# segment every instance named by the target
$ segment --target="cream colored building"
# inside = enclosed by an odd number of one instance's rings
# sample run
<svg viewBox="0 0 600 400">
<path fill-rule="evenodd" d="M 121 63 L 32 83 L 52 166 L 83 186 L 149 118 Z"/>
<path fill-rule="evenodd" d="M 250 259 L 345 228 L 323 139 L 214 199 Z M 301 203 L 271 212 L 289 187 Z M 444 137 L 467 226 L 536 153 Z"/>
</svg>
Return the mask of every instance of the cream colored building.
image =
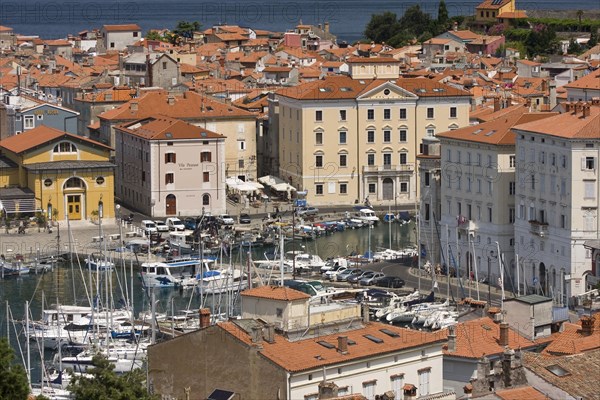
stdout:
<svg viewBox="0 0 600 400">
<path fill-rule="evenodd" d="M 516 126 L 514 130 L 517 136 L 517 161 L 519 165 L 516 175 L 517 186 L 516 191 L 515 251 L 519 254 L 521 275 L 533 291 L 554 298 L 555 303 L 566 305 L 571 302 L 571 297 L 587 291 L 586 278 L 591 275 L 592 251 L 584 247 L 584 241 L 600 239 L 600 224 L 598 214 L 600 194 L 599 184 L 600 136 L 600 107 L 596 105 L 565 103 L 566 112 L 543 120 Z"/>
<path fill-rule="evenodd" d="M 279 124 L 270 128 L 276 131 L 279 139 L 278 156 L 279 174 L 299 190 L 307 190 L 307 201 L 313 205 L 329 205 L 362 203 L 367 196 L 373 205 L 413 205 L 418 196 L 416 180 L 415 161 L 423 137 L 468 125 L 469 93 L 428 79 L 399 79 L 399 62 L 390 58 L 349 59 L 351 76 L 334 76 L 277 92 L 276 99 L 270 106 L 278 105 L 279 113 Z"/>
<path fill-rule="evenodd" d="M 116 128 L 116 160 L 117 168 L 115 188 L 117 197 L 125 204 L 147 215 L 160 217 L 171 216 L 198 216 L 208 212 L 217 215 L 226 212 L 225 172 L 223 168 L 225 137 L 217 133 L 168 117 L 159 115 L 123 124 Z"/>
<path fill-rule="evenodd" d="M 494 285 L 501 275 L 498 253 L 499 246 L 506 273 L 505 280 L 506 288 L 511 290 L 511 283 L 516 284 L 514 241 L 515 201 L 515 169 L 516 165 L 515 148 L 515 136 L 511 129 L 516 124 L 542 119 L 552 115 L 548 113 L 529 113 L 528 107 L 517 105 L 496 112 L 488 122 L 437 135 L 441 143 L 441 217 L 439 224 L 442 258 L 447 265 L 460 270 L 461 276 L 469 276 L 471 271 L 477 278 L 487 277 Z"/>
</svg>

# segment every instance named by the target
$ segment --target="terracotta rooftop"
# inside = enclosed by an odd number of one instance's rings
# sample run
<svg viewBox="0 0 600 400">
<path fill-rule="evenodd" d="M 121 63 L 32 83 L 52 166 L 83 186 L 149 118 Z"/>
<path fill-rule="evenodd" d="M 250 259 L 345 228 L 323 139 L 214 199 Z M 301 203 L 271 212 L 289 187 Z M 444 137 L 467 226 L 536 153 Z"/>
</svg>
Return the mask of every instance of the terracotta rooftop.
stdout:
<svg viewBox="0 0 600 400">
<path fill-rule="evenodd" d="M 115 128 L 125 132 L 138 136 L 148 140 L 173 140 L 194 139 L 203 140 L 224 138 L 224 136 L 197 126 L 189 124 L 183 121 L 165 116 L 156 115 L 152 117 L 120 125 Z"/>
<path fill-rule="evenodd" d="M 594 331 L 589 335 L 584 334 L 582 330 L 581 321 L 576 324 L 566 322 L 563 325 L 563 330 L 552 335 L 552 341 L 543 351 L 544 354 L 557 355 L 565 355 L 576 354 L 600 348 L 600 314 L 596 314 L 599 316 L 594 317 L 592 326 Z"/>
<path fill-rule="evenodd" d="M 498 15 L 497 18 L 512 19 L 522 19 L 527 18 L 527 15 L 525 10 L 516 10 L 512 12 L 504 12 Z"/>
<path fill-rule="evenodd" d="M 390 57 L 352 57 L 347 60 L 348 63 L 376 63 L 393 64 L 397 64 L 401 62 L 401 61 L 395 59 Z"/>
<path fill-rule="evenodd" d="M 139 25 L 135 24 L 119 24 L 115 25 L 104 25 L 103 27 L 105 31 L 112 32 L 136 31 L 141 31 L 141 29 Z"/>
<path fill-rule="evenodd" d="M 291 301 L 309 299 L 311 296 L 303 292 L 298 291 L 287 287 L 275 286 L 262 286 L 246 290 L 241 293 L 242 296 L 262 298 L 274 300 Z"/>
<path fill-rule="evenodd" d="M 581 111 L 574 115 L 572 111 L 559 114 L 542 120 L 516 125 L 515 129 L 528 132 L 546 134 L 552 136 L 570 139 L 593 139 L 600 140 L 599 128 L 600 124 L 600 107 L 596 106 L 590 106 L 590 116 L 583 118 Z"/>
<path fill-rule="evenodd" d="M 600 365 L 600 350 L 593 350 L 582 354 L 554 357 L 531 352 L 523 352 L 523 366 L 554 386 L 566 392 L 571 396 L 585 399 L 596 400 L 600 399 L 598 388 L 597 370 Z M 558 371 L 552 366 L 557 366 L 565 371 L 565 376 L 560 376 L 555 374 L 550 370 Z"/>
<path fill-rule="evenodd" d="M 254 118 L 253 114 L 249 112 L 227 104 L 216 101 L 209 96 L 202 95 L 191 91 L 186 92 L 181 96 L 171 96 L 172 101 L 169 102 L 169 94 L 164 90 L 149 92 L 139 98 L 133 99 L 126 103 L 114 109 L 102 113 L 99 117 L 101 119 L 118 121 L 119 120 L 127 121 L 143 119 L 155 115 L 159 114 L 179 119 L 189 120 L 209 118 Z"/>
<path fill-rule="evenodd" d="M 578 80 L 571 82 L 563 86 L 566 88 L 574 88 L 589 89 L 593 89 L 600 90 L 600 68 L 599 70 L 594 71 L 587 75 L 578 79 Z"/>
<path fill-rule="evenodd" d="M 499 344 L 500 332 L 500 326 L 488 317 L 485 317 L 456 324 L 456 351 L 450 352 L 447 345 L 443 346 L 445 356 L 475 359 L 479 359 L 484 356 L 499 355 L 503 353 L 504 347 Z M 508 346 L 513 349 L 532 347 L 536 345 L 515 331 L 509 328 L 509 337 Z M 448 330 L 443 330 L 444 335 L 447 335 Z"/>
<path fill-rule="evenodd" d="M 540 63 L 525 59 L 521 59 L 523 60 L 517 60 L 517 64 L 522 64 L 532 66 L 539 66 L 542 64 Z"/>
<path fill-rule="evenodd" d="M 503 400 L 546 400 L 549 398 L 547 396 L 529 385 L 524 387 L 515 388 L 500 390 L 495 392 L 496 396 Z"/>
<path fill-rule="evenodd" d="M 41 125 L 33 129 L 28 130 L 18 135 L 11 136 L 1 141 L 0 142 L 0 147 L 8 150 L 16 154 L 19 154 L 36 147 L 44 145 L 49 142 L 54 141 L 58 139 L 63 138 L 85 143 L 92 146 L 101 147 L 108 150 L 112 150 L 112 148 L 101 143 L 81 136 L 75 135 L 44 125 Z"/>
<path fill-rule="evenodd" d="M 476 9 L 484 8 L 487 9 L 498 9 L 510 3 L 512 0 L 485 0 L 477 6 L 476 5 Z"/>
<path fill-rule="evenodd" d="M 372 322 L 361 328 L 328 335 L 291 342 L 281 335 L 276 333 L 274 343 L 261 342 L 262 348 L 259 353 L 287 371 L 295 372 L 320 368 L 325 366 L 348 362 L 354 360 L 386 353 L 391 353 L 408 349 L 445 342 L 447 337 L 439 332 L 433 333 L 428 333 L 376 322 Z M 250 335 L 233 322 L 222 322 L 218 326 L 247 345 L 252 345 Z M 337 340 L 340 335 L 347 336 L 349 345 L 347 354 L 343 354 L 337 350 Z M 382 341 L 378 343 L 366 337 L 367 335 Z M 334 347 L 328 348 L 318 342 L 325 342 Z M 397 337 L 393 337 L 381 331 L 383 329 Z"/>
</svg>

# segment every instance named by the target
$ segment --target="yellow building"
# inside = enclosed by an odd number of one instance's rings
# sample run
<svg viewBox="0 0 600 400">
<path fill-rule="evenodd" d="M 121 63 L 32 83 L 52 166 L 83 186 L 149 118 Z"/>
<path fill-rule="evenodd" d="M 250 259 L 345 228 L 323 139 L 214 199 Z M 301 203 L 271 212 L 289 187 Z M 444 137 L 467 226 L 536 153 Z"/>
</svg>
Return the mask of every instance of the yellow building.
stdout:
<svg viewBox="0 0 600 400">
<path fill-rule="evenodd" d="M 95 141 L 46 126 L 40 126 L 20 134 L 0 141 L 0 199 L 5 214 L 11 218 L 42 211 L 46 216 L 51 215 L 54 220 L 77 220 L 96 219 L 99 215 L 103 218 L 114 218 L 114 164 L 110 162 L 110 147 Z"/>
<path fill-rule="evenodd" d="M 510 21 L 527 18 L 525 11 L 516 9 L 516 0 L 485 0 L 476 7 L 475 18 L 476 21 L 484 25 L 491 23 L 500 23 L 508 26 Z"/>
<path fill-rule="evenodd" d="M 335 76 L 278 91 L 273 105 L 278 107 L 278 125 L 271 128 L 278 133 L 278 151 L 279 175 L 299 190 L 307 192 L 307 199 L 311 205 L 335 205 L 361 203 L 367 198 L 373 205 L 413 205 L 418 198 L 415 164 L 422 138 L 441 132 L 467 126 L 470 103 L 470 93 L 426 78 L 399 78 L 398 63 L 392 59 L 350 59 L 351 76 Z"/>
</svg>

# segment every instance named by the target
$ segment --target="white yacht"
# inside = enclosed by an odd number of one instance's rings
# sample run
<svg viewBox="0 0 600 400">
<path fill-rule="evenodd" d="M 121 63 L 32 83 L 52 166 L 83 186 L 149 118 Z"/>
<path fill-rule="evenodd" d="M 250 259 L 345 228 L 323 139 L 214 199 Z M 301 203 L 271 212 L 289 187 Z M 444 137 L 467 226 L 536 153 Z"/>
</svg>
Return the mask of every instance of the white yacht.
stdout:
<svg viewBox="0 0 600 400">
<path fill-rule="evenodd" d="M 179 254 L 188 253 L 192 252 L 198 243 L 195 242 L 194 231 L 190 230 L 186 230 L 180 231 L 175 230 L 170 232 L 168 237 L 169 247 L 172 249 L 178 250 Z"/>
<path fill-rule="evenodd" d="M 371 225 L 376 224 L 381 220 L 378 218 L 373 210 L 369 208 L 360 208 L 356 213 L 355 218 L 356 218 Z"/>
<path fill-rule="evenodd" d="M 188 259 L 182 259 L 169 262 L 147 262 L 142 264 L 140 273 L 143 287 L 174 287 L 178 286 L 191 287 L 198 283 L 198 275 L 202 266 L 204 271 L 210 270 L 214 260 L 206 259 L 203 260 L 199 259 L 192 258 Z"/>
</svg>

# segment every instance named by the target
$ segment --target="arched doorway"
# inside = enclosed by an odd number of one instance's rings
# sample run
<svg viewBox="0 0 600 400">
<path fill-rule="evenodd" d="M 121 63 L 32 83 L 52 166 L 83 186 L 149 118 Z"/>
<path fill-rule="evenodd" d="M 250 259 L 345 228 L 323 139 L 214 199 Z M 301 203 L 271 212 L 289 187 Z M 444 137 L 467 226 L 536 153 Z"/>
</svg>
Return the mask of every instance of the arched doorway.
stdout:
<svg viewBox="0 0 600 400">
<path fill-rule="evenodd" d="M 382 195 L 383 200 L 393 200 L 394 198 L 394 183 L 392 179 L 390 178 L 384 178 L 382 182 Z"/>
<path fill-rule="evenodd" d="M 71 177 L 64 182 L 63 191 L 65 197 L 66 209 L 66 217 L 70 220 L 81 220 L 83 212 L 83 204 L 86 187 L 85 183 L 80 177 Z"/>
<path fill-rule="evenodd" d="M 542 261 L 539 266 L 539 283 L 542 293 L 543 297 L 548 295 L 547 274 L 546 268 L 544 263 Z"/>
<path fill-rule="evenodd" d="M 177 215 L 176 196 L 172 194 L 171 194 L 170 194 L 166 196 L 166 215 Z"/>
</svg>

